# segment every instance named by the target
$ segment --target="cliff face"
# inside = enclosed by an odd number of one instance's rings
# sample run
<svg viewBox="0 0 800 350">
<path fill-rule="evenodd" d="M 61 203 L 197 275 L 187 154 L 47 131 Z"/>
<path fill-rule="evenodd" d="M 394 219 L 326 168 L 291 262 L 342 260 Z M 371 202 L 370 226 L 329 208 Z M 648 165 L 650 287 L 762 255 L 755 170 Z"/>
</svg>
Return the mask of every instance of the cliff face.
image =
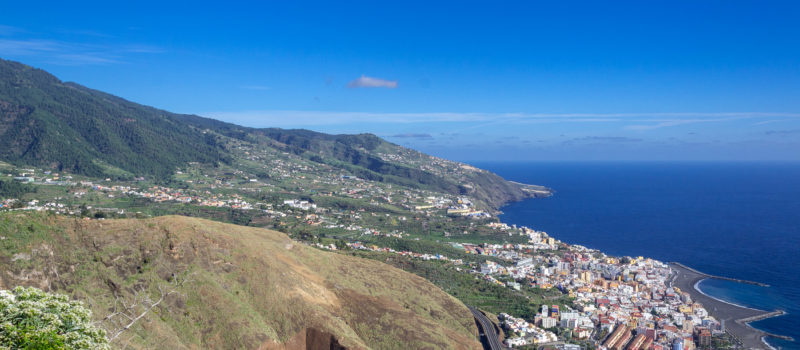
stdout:
<svg viewBox="0 0 800 350">
<path fill-rule="evenodd" d="M 68 294 L 87 303 L 102 326 L 113 336 L 115 345 L 137 348 L 215 348 L 308 349 L 425 348 L 479 349 L 473 317 L 465 306 L 424 279 L 377 262 L 321 251 L 298 244 L 279 232 L 175 216 L 143 220 L 90 221 L 36 214 L 2 213 L 0 220 L 0 290 L 22 285 Z M 126 329 L 131 319 L 140 315 L 139 319 Z"/>
</svg>

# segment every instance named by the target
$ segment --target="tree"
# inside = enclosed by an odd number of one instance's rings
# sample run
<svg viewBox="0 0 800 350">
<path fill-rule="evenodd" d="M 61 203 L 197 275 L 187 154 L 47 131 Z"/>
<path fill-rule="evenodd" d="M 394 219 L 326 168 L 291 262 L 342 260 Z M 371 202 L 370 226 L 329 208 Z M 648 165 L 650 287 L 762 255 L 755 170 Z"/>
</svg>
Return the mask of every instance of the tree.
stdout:
<svg viewBox="0 0 800 350">
<path fill-rule="evenodd" d="M 0 198 L 19 198 L 23 195 L 27 193 L 33 193 L 37 192 L 37 188 L 33 186 L 27 184 L 23 184 L 15 181 L 9 181 L 0 179 Z"/>
<path fill-rule="evenodd" d="M 50 294 L 36 288 L 18 287 L 12 290 L 0 290 L 0 349 L 111 349 L 105 331 L 93 325 L 91 311 L 85 307 L 82 302 L 69 300 L 67 296 L 59 294 Z"/>
<path fill-rule="evenodd" d="M 133 326 L 155 308 L 159 306 L 169 295 L 175 294 L 179 294 L 178 289 L 186 283 L 194 281 L 191 278 L 195 273 L 181 272 L 183 273 L 173 273 L 169 282 L 164 284 L 157 284 L 158 294 L 152 294 L 142 285 L 133 288 L 133 293 L 132 297 L 125 297 L 115 294 L 114 310 L 100 321 L 109 334 L 108 338 L 112 341 L 116 341 L 118 337 Z"/>
</svg>

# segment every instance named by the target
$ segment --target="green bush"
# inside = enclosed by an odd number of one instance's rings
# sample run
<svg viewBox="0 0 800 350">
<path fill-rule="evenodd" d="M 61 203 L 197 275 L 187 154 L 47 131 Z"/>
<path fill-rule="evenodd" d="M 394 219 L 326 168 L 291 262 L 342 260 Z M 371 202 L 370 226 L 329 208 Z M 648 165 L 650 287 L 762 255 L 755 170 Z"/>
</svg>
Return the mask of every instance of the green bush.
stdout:
<svg viewBox="0 0 800 350">
<path fill-rule="evenodd" d="M 91 312 L 78 301 L 71 301 L 67 296 L 59 294 L 50 294 L 33 287 L 28 288 L 18 287 L 13 290 L 0 290 L 0 349 L 102 349 L 110 349 L 105 331 L 92 325 Z"/>
</svg>

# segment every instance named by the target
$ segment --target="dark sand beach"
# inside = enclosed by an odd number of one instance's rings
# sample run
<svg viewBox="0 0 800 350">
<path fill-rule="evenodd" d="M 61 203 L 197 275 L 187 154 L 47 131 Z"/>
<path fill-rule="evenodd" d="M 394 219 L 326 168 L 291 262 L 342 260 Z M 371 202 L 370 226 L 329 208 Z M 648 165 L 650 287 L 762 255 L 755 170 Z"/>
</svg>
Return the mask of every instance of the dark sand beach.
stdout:
<svg viewBox="0 0 800 350">
<path fill-rule="evenodd" d="M 674 272 L 671 285 L 689 293 L 694 301 L 700 302 L 708 312 L 720 321 L 725 321 L 726 330 L 740 341 L 745 348 L 752 349 L 767 349 L 771 348 L 761 339 L 767 336 L 776 336 L 751 327 L 748 323 L 770 317 L 783 315 L 784 311 L 765 311 L 739 306 L 718 300 L 702 293 L 695 288 L 698 282 L 708 278 L 716 278 L 676 263 L 669 263 Z"/>
</svg>

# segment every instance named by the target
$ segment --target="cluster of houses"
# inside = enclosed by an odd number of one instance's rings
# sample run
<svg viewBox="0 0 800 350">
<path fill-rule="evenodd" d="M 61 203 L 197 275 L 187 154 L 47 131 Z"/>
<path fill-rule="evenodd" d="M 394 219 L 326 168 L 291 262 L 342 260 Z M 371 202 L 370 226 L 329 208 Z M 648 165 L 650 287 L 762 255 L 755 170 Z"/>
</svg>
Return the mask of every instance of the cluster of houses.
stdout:
<svg viewBox="0 0 800 350">
<path fill-rule="evenodd" d="M 6 199 L 0 200 L 0 209 L 11 208 L 12 208 L 13 205 L 18 202 L 18 200 L 14 198 L 10 198 Z"/>
<path fill-rule="evenodd" d="M 294 199 L 290 200 L 286 200 L 282 203 L 290 207 L 303 210 L 309 210 L 316 209 L 317 205 L 306 200 L 301 200 Z"/>
<path fill-rule="evenodd" d="M 556 342 L 558 340 L 556 335 L 552 332 L 541 328 L 521 318 L 514 317 L 505 313 L 501 313 L 498 317 L 501 322 L 503 327 L 508 335 L 504 341 L 505 344 L 511 347 L 519 346 L 523 346 L 531 344 L 540 344 Z"/>
<path fill-rule="evenodd" d="M 561 250 L 520 249 L 520 245 L 497 245 L 485 247 L 465 245 L 467 252 L 497 256 L 508 260 L 508 264 L 488 262 L 482 264 L 477 272 L 486 276 L 507 276 L 522 284 L 542 288 L 557 288 L 574 299 L 575 310 L 564 312 L 544 309 L 535 319 L 525 321 L 546 329 L 557 327 L 570 330 L 575 338 L 588 339 L 598 331 L 609 333 L 619 329 L 619 338 L 604 348 L 611 349 L 650 349 L 661 350 L 670 349 L 679 342 L 684 350 L 708 343 L 711 335 L 724 332 L 724 326 L 708 314 L 701 304 L 692 301 L 688 293 L 668 286 L 672 271 L 669 266 L 657 260 L 642 258 L 624 258 L 610 257 L 597 251 L 576 245 L 568 245 L 560 243 Z M 515 339 L 509 345 L 531 344 L 532 339 Z M 518 288 L 516 283 L 505 283 L 508 288 Z M 545 240 L 549 238 L 539 233 L 540 239 Z M 596 339 L 598 346 L 605 346 Z"/>
</svg>

